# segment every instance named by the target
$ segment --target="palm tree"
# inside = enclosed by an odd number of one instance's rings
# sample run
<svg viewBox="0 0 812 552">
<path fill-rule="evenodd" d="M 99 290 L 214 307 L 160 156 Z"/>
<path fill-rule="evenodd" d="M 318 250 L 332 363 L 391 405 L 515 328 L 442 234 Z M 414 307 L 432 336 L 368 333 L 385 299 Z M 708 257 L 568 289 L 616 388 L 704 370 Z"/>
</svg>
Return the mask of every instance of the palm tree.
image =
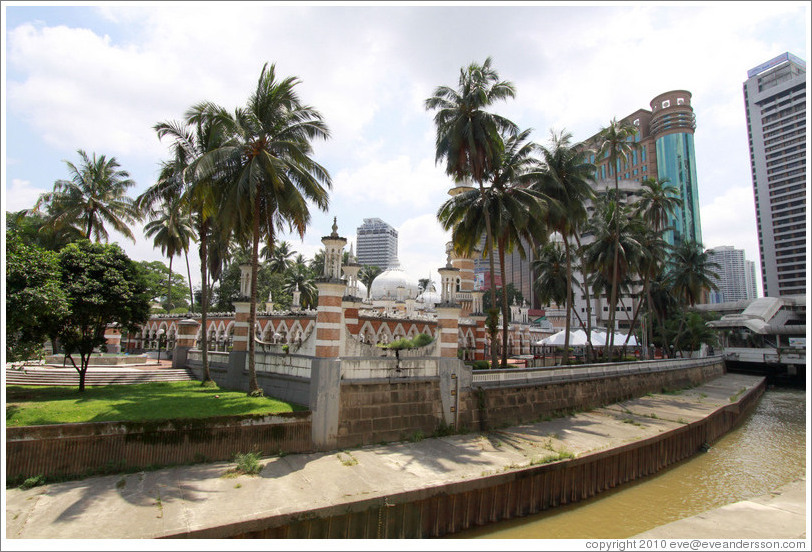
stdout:
<svg viewBox="0 0 812 552">
<path fill-rule="evenodd" d="M 536 185 L 539 190 L 552 199 L 547 212 L 547 224 L 562 236 L 566 259 L 567 275 L 565 282 L 572 282 L 572 256 L 570 239 L 579 235 L 582 227 L 587 220 L 586 202 L 594 198 L 591 183 L 596 167 L 588 161 L 588 150 L 576 149 L 570 145 L 572 135 L 564 130 L 557 134 L 551 130 L 551 148 L 540 147 L 545 167 Z M 568 356 L 571 324 L 571 314 L 573 307 L 572 285 L 568 285 L 566 298 L 565 337 L 564 354 Z M 591 317 L 586 332 L 591 344 Z"/>
<path fill-rule="evenodd" d="M 486 232 L 485 221 L 492 220 L 501 264 L 504 266 L 504 252 L 514 245 L 525 256 L 522 238 L 527 239 L 535 236 L 546 241 L 546 233 L 541 228 L 543 219 L 543 196 L 534 190 L 522 187 L 501 188 L 492 186 L 484 189 L 484 193 L 474 189 L 456 195 L 448 199 L 438 210 L 437 217 L 444 230 L 451 230 L 451 237 L 456 253 L 464 255 L 471 255 L 476 251 L 482 235 Z M 502 361 L 506 368 L 507 348 L 505 339 L 507 335 L 509 306 L 503 289 L 503 336 Z M 498 311 L 496 304 L 492 303 L 491 311 Z M 496 324 L 491 324 L 492 332 L 496 329 Z M 494 313 L 490 312 L 491 320 L 495 318 Z M 496 342 L 492 333 L 491 342 Z"/>
<path fill-rule="evenodd" d="M 566 302 L 573 285 L 578 285 L 572 277 L 568 265 L 567 254 L 559 241 L 553 241 L 540 248 L 536 258 L 532 263 L 533 274 L 537 274 L 534 284 L 537 296 L 542 305 L 553 303 L 560 305 Z M 562 358 L 562 363 L 567 363 L 569 348 L 569 328 L 567 328 L 564 349 L 566 356 Z"/>
<path fill-rule="evenodd" d="M 41 195 L 32 211 L 36 211 L 45 206 L 47 215 L 46 226 L 58 231 L 70 227 L 78 229 L 85 238 L 107 241 L 109 236 L 104 224 L 108 224 L 135 243 L 135 239 L 128 225 L 140 220 L 141 216 L 132 199 L 126 195 L 127 189 L 136 184 L 129 178 L 129 173 L 121 169 L 115 157 L 108 158 L 103 155 L 98 158 L 94 152 L 92 159 L 81 149 L 77 150 L 82 162 L 78 167 L 69 161 L 65 161 L 72 176 L 71 180 L 57 180 L 52 191 Z"/>
<path fill-rule="evenodd" d="M 616 201 L 620 201 L 619 183 L 620 162 L 626 160 L 633 150 L 637 148 L 637 143 L 633 141 L 638 131 L 637 127 L 630 123 L 613 119 L 609 125 L 600 131 L 598 140 L 597 157 L 608 156 L 610 168 L 610 172 L 614 171 Z M 614 331 L 616 311 L 618 281 L 619 277 L 618 257 L 619 247 L 615 245 L 615 256 L 613 260 L 612 282 L 610 300 L 609 333 L 609 342 L 604 355 L 608 355 L 614 344 Z M 615 224 L 620 225 L 620 218 L 615 218 Z M 620 231 L 617 227 L 614 234 L 619 235 Z"/>
<path fill-rule="evenodd" d="M 287 228 L 303 237 L 311 217 L 307 202 L 312 201 L 322 210 L 327 211 L 331 181 L 328 171 L 312 159 L 312 140 L 317 138 L 328 139 L 329 131 L 319 112 L 301 102 L 294 88 L 301 81 L 293 76 L 277 81 L 275 65 L 264 65 L 256 87 L 245 108 L 238 108 L 232 116 L 222 117 L 235 141 L 203 156 L 199 165 L 202 173 L 219 176 L 225 186 L 224 202 L 220 213 L 227 227 L 251 244 L 251 273 L 248 347 L 249 395 L 255 396 L 263 394 L 257 382 L 254 358 L 259 241 L 263 238 L 272 243 L 277 232 Z"/>
<path fill-rule="evenodd" d="M 371 293 L 371 289 L 372 283 L 377 276 L 384 271 L 380 267 L 373 265 L 365 265 L 360 269 L 358 277 L 359 281 L 363 283 L 367 290 L 367 298 L 369 298 Z"/>
<path fill-rule="evenodd" d="M 509 310 L 506 281 L 505 254 L 516 250 L 522 259 L 526 259 L 527 253 L 524 243 L 536 245 L 546 243 L 549 232 L 545 222 L 545 214 L 548 202 L 546 196 L 529 185 L 539 177 L 542 167 L 538 160 L 534 155 L 538 148 L 537 144 L 527 141 L 531 131 L 527 129 L 513 136 L 503 136 L 504 152 L 500 155 L 491 175 L 492 191 L 506 196 L 501 200 L 506 208 L 496 212 L 492 219 L 492 227 L 498 251 L 502 286 L 502 311 L 503 319 L 501 368 L 507 368 Z M 517 215 L 516 210 L 525 212 Z"/>
<path fill-rule="evenodd" d="M 305 264 L 293 264 L 285 274 L 284 285 L 284 291 L 291 293 L 297 290 L 301 293 L 300 297 L 301 305 L 306 308 L 316 308 L 318 301 L 318 292 L 312 272 Z"/>
<path fill-rule="evenodd" d="M 160 140 L 167 136 L 172 139 L 173 159 L 164 163 L 157 182 L 136 199 L 139 206 L 144 212 L 151 212 L 168 199 L 181 196 L 188 205 L 198 239 L 201 270 L 201 316 L 202 338 L 199 344 L 202 353 L 203 379 L 202 385 L 207 386 L 212 384 L 208 360 L 207 319 L 210 298 L 209 283 L 209 246 L 218 200 L 217 187 L 215 179 L 196 170 L 197 164 L 204 154 L 216 149 L 227 142 L 229 138 L 215 109 L 208 102 L 193 106 L 187 111 L 183 122 L 173 121 L 157 123 L 154 128 Z"/>
<path fill-rule="evenodd" d="M 587 227 L 594 236 L 594 241 L 585 247 L 584 260 L 589 270 L 596 273 L 592 289 L 597 293 L 607 286 L 616 293 L 621 284 L 629 285 L 628 276 L 634 273 L 636 265 L 642 253 L 642 246 L 639 240 L 641 220 L 632 216 L 631 207 L 618 203 L 617 197 L 610 195 L 608 200 L 597 208 Z M 614 325 L 610 324 L 607 329 L 608 341 L 604 354 L 606 358 L 614 344 Z M 616 309 L 615 304 L 610 300 L 609 308 L 612 312 Z M 610 312 L 610 320 L 614 321 L 614 316 Z"/>
<path fill-rule="evenodd" d="M 720 276 L 715 270 L 721 268 L 718 264 L 710 260 L 708 253 L 704 251 L 701 244 L 691 241 L 686 241 L 679 244 L 674 248 L 670 261 L 670 268 L 668 276 L 673 295 L 682 303 L 692 307 L 699 301 L 706 290 L 714 290 L 718 289 L 716 282 Z M 686 317 L 682 316 L 676 338 L 678 342 L 681 337 Z"/>
<path fill-rule="evenodd" d="M 194 238 L 194 232 L 189 215 L 185 210 L 181 197 L 176 197 L 166 203 L 163 211 L 155 218 L 145 226 L 144 231 L 146 237 L 153 237 L 154 247 L 160 247 L 163 254 L 169 257 L 169 274 L 167 282 L 167 311 L 171 311 L 172 307 L 171 298 L 171 282 L 173 258 L 182 252 L 187 253 L 190 243 Z"/>
<path fill-rule="evenodd" d="M 269 262 L 269 266 L 272 272 L 277 273 L 282 273 L 290 267 L 294 262 L 290 259 L 298 252 L 291 250 L 290 242 L 284 241 L 278 241 L 274 243 L 272 249 L 266 244 L 260 252 L 260 256 Z"/>
<path fill-rule="evenodd" d="M 498 73 L 491 66 L 491 59 L 487 58 L 481 66 L 473 62 L 466 68 L 461 68 L 457 89 L 445 86 L 436 88 L 432 97 L 425 101 L 426 110 L 437 110 L 434 119 L 436 127 L 436 163 L 444 159 L 446 163 L 446 173 L 459 182 L 470 179 L 478 184 L 480 192 L 484 195 L 484 182 L 504 149 L 502 134 L 516 134 L 517 126 L 507 119 L 485 110 L 497 101 L 515 97 L 515 89 L 512 83 L 499 80 Z M 493 237 L 490 218 L 485 217 L 486 237 L 485 253 L 489 259 L 491 279 L 490 285 L 492 305 L 496 305 L 496 299 L 494 278 L 495 274 L 493 255 Z M 492 367 L 497 364 L 496 347 L 491 347 Z M 491 341 L 495 343 L 495 325 L 491 325 Z"/>
</svg>

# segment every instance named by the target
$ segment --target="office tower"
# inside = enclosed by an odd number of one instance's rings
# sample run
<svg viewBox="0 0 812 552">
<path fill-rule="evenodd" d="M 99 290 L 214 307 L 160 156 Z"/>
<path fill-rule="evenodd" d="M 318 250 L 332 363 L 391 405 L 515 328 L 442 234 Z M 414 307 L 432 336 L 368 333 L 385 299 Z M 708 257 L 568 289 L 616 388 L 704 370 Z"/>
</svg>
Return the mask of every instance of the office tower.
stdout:
<svg viewBox="0 0 812 552">
<path fill-rule="evenodd" d="M 710 303 L 734 302 L 739 300 L 755 298 L 748 286 L 748 280 L 752 281 L 752 273 L 748 274 L 748 263 L 744 255 L 744 250 L 736 249 L 732 246 L 721 246 L 707 250 L 708 260 L 719 265 L 719 267 L 712 269 L 720 276 L 714 280 L 718 289 L 710 292 Z M 754 270 L 754 263 L 750 262 L 751 266 L 749 270 Z"/>
<path fill-rule="evenodd" d="M 669 179 L 668 184 L 678 189 L 683 204 L 666 223 L 672 228 L 664 236 L 667 242 L 673 245 L 685 241 L 702 242 L 694 144 L 695 117 L 691 104 L 692 93 L 684 90 L 675 90 L 660 94 L 650 101 L 650 110 L 640 109 L 620 120 L 631 123 L 639 129 L 635 139 L 638 146 L 627 160 L 619 160 L 616 167 L 611 167 L 607 157 L 596 159 L 594 153 L 589 160 L 597 166 L 595 178 L 597 190 L 614 189 L 615 172 L 619 173 L 620 181 L 640 182 L 646 178 Z M 594 145 L 599 139 L 599 132 L 584 142 L 586 146 Z"/>
<path fill-rule="evenodd" d="M 357 255 L 358 263 L 364 265 L 374 265 L 384 270 L 395 265 L 397 258 L 398 233 L 394 228 L 379 218 L 365 218 L 363 224 L 357 228 Z"/>
<path fill-rule="evenodd" d="M 757 288 L 756 272 L 755 267 L 755 262 L 750 260 L 745 260 L 745 274 L 747 295 L 747 299 L 754 299 L 758 297 Z"/>
<path fill-rule="evenodd" d="M 686 241 L 702 242 L 702 238 L 694 144 L 695 118 L 691 102 L 692 94 L 684 90 L 674 90 L 657 95 L 649 103 L 650 109 L 639 109 L 619 119 L 637 126 L 639 131 L 635 137 L 638 146 L 627 160 L 620 160 L 616 167 L 611 167 L 607 157 L 597 158 L 593 151 L 589 160 L 596 165 L 594 188 L 600 197 L 608 190 L 614 190 L 615 172 L 619 174 L 619 189 L 623 201 L 632 202 L 638 200 L 642 181 L 647 178 L 668 179 L 668 184 L 677 188 L 682 205 L 665 224 L 673 229 L 663 235 L 670 245 Z M 506 256 L 506 269 L 513 273 L 505 279 L 524 291 L 536 275 L 524 276 L 532 264 L 519 260 L 517 252 Z M 617 315 L 619 327 L 630 326 L 633 310 L 631 298 L 621 297 Z M 608 318 L 608 302 L 603 298 L 593 305 L 593 323 L 605 323 Z M 583 295 L 576 292 L 575 309 L 580 316 L 586 315 L 586 304 Z M 579 144 L 594 150 L 599 132 Z M 536 308 L 540 306 L 532 293 L 531 307 Z M 582 235 L 582 242 L 587 243 L 592 239 L 589 235 Z M 590 213 L 595 209 L 591 205 L 587 207 Z M 607 123 L 613 116 L 607 115 Z"/>
<path fill-rule="evenodd" d="M 806 74 L 804 61 L 789 53 L 784 53 L 748 71 L 747 78 L 743 85 L 759 243 L 763 291 L 765 297 L 776 297 L 806 293 L 806 146 Z"/>
</svg>

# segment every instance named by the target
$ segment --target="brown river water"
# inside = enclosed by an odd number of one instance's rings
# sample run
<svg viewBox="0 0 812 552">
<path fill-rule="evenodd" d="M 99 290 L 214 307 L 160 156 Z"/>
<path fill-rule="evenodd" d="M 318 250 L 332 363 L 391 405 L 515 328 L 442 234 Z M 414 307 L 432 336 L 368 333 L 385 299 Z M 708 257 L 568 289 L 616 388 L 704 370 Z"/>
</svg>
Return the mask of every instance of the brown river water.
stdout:
<svg viewBox="0 0 812 552">
<path fill-rule="evenodd" d="M 523 518 L 511 520 L 455 534 L 453 538 L 539 539 L 604 539 L 627 538 L 655 527 L 731 503 L 766 494 L 783 485 L 805 476 L 807 447 L 806 391 L 795 389 L 772 388 L 767 390 L 749 416 L 736 428 L 714 444 L 708 452 L 700 453 L 657 474 L 617 489 L 605 492 L 592 499 Z"/>
</svg>

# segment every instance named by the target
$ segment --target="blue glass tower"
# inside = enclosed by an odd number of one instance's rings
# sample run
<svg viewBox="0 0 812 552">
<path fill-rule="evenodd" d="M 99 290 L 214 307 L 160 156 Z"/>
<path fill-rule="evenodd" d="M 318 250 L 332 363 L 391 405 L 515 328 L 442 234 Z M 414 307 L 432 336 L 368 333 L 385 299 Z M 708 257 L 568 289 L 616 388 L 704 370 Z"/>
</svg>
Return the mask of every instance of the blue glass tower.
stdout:
<svg viewBox="0 0 812 552">
<path fill-rule="evenodd" d="M 668 225 L 672 228 L 663 235 L 667 242 L 673 245 L 685 241 L 702 242 L 699 202 L 697 187 L 696 160 L 694 145 L 695 116 L 690 105 L 691 94 L 683 89 L 660 94 L 651 101 L 651 119 L 649 124 L 650 136 L 655 142 L 657 179 L 668 179 L 670 184 L 678 189 L 682 204 L 670 219 Z"/>
</svg>

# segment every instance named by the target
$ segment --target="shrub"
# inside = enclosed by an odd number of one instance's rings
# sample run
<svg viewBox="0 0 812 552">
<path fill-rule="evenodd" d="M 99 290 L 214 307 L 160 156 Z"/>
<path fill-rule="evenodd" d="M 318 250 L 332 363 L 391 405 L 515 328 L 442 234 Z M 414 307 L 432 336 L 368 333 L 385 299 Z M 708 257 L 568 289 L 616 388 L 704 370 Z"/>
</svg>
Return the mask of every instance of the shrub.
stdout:
<svg viewBox="0 0 812 552">
<path fill-rule="evenodd" d="M 489 369 L 491 364 L 487 361 L 483 360 L 478 360 L 473 363 L 473 369 L 478 370 L 482 370 Z"/>
<path fill-rule="evenodd" d="M 26 478 L 20 486 L 21 489 L 28 489 L 45 484 L 45 477 L 42 475 L 37 475 L 37 476 Z"/>
</svg>

